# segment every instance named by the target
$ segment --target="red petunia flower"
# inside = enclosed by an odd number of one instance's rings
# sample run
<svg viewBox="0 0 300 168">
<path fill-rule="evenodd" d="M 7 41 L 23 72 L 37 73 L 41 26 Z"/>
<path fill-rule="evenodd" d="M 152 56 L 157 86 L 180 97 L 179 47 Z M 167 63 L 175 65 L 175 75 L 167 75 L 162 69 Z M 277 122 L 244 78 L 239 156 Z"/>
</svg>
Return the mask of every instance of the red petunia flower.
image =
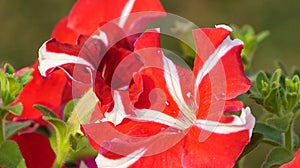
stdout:
<svg viewBox="0 0 300 168">
<path fill-rule="evenodd" d="M 214 28 L 197 29 L 193 31 L 197 52 L 193 71 L 189 70 L 174 63 L 164 55 L 163 51 L 160 47 L 159 29 L 150 29 L 133 41 L 128 38 L 117 25 L 108 23 L 100 28 L 88 41 L 83 36 L 79 38 L 78 45 L 71 45 L 63 44 L 53 40 L 46 42 L 40 49 L 39 57 L 41 64 L 39 68 L 42 75 L 47 75 L 58 67 L 63 70 L 73 79 L 74 83 L 80 83 L 92 86 L 99 100 L 99 105 L 93 113 L 89 123 L 83 123 L 82 127 L 94 148 L 100 153 L 96 159 L 98 167 L 185 167 L 232 167 L 245 146 L 249 142 L 255 121 L 249 108 L 243 109 L 241 103 L 234 98 L 247 91 L 250 86 L 250 82 L 244 75 L 240 54 L 244 44 L 239 40 L 231 40 L 229 36 L 232 28 L 222 25 Z M 241 111 L 240 116 L 232 115 L 224 115 L 224 112 L 236 112 Z M 75 92 L 84 90 L 81 86 L 76 84 Z"/>
<path fill-rule="evenodd" d="M 295 158 L 291 161 L 288 163 L 284 164 L 279 168 L 296 168 L 300 167 L 300 151 L 299 149 L 296 153 Z"/>
</svg>

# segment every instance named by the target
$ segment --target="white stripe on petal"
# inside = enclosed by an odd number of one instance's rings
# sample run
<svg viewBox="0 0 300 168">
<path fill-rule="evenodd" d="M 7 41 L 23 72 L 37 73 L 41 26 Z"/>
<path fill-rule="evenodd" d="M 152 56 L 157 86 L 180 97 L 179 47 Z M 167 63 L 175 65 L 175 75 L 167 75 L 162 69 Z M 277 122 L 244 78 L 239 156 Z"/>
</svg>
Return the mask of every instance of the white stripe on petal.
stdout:
<svg viewBox="0 0 300 168">
<path fill-rule="evenodd" d="M 218 47 L 209 57 L 204 63 L 202 67 L 199 71 L 196 78 L 195 93 L 196 95 L 199 86 L 202 80 L 212 69 L 218 62 L 223 56 L 225 56 L 228 51 L 237 46 L 242 45 L 243 45 L 243 42 L 241 40 L 237 39 L 231 40 L 229 36 L 218 46 Z"/>
<path fill-rule="evenodd" d="M 100 154 L 99 153 L 95 160 L 96 163 L 98 168 L 126 168 L 133 164 L 143 156 L 146 151 L 146 149 L 142 148 L 138 150 L 137 150 L 130 154 L 125 157 L 118 159 L 109 159 Z"/>
<path fill-rule="evenodd" d="M 166 125 L 177 129 L 184 130 L 190 127 L 191 125 L 188 123 L 183 122 L 166 114 L 162 113 L 163 112 L 147 109 L 135 109 L 134 112 L 136 116 L 132 116 L 126 117 L 133 120 L 142 121 L 147 121 L 154 122 Z"/>
<path fill-rule="evenodd" d="M 198 128 L 215 133 L 222 134 L 227 134 L 239 132 L 244 130 L 248 130 L 249 132 L 249 137 L 251 137 L 253 128 L 255 123 L 255 119 L 253 115 L 252 116 L 251 111 L 249 107 L 248 107 L 245 109 L 243 108 L 240 116 L 233 116 L 234 118 L 232 122 L 228 123 L 222 123 L 214 121 L 204 120 L 197 120 L 195 124 Z"/>
<path fill-rule="evenodd" d="M 108 39 L 106 33 L 102 31 L 101 32 L 100 30 L 98 35 L 93 35 L 92 38 L 100 40 L 107 46 L 108 46 Z"/>
<path fill-rule="evenodd" d="M 135 2 L 135 0 L 128 0 L 128 2 L 126 3 L 124 8 L 121 14 L 120 19 L 118 24 L 121 28 L 124 27 L 126 22 L 133 7 Z"/>
<path fill-rule="evenodd" d="M 46 50 L 46 46 L 48 41 L 47 41 L 40 47 L 39 52 L 39 64 L 38 68 L 42 76 L 46 76 L 46 74 L 47 70 L 60 66 L 64 64 L 72 63 L 76 64 L 80 64 L 85 65 L 89 67 L 93 70 L 94 70 L 94 67 L 87 61 L 77 56 L 69 55 L 70 54 L 60 53 L 50 52 Z"/>
<path fill-rule="evenodd" d="M 217 25 L 214 27 L 218 28 L 222 28 L 228 30 L 230 32 L 232 32 L 232 28 L 226 25 L 222 24 L 221 25 Z"/>
<path fill-rule="evenodd" d="M 128 117 L 127 116 L 125 112 L 125 109 L 120 95 L 118 91 L 114 91 L 114 106 L 112 111 L 110 112 L 105 112 L 105 115 L 104 113 L 105 118 L 98 122 L 104 122 L 108 121 L 113 123 L 116 126 L 122 122 L 124 118 Z"/>
<path fill-rule="evenodd" d="M 190 123 L 191 124 L 196 120 L 196 116 L 195 112 L 193 112 L 186 103 L 183 97 L 179 75 L 175 65 L 171 60 L 164 56 L 163 55 L 164 69 L 164 76 L 166 83 L 168 89 L 172 97 L 178 106 L 181 112 L 183 113 L 183 117 L 186 117 Z"/>
</svg>

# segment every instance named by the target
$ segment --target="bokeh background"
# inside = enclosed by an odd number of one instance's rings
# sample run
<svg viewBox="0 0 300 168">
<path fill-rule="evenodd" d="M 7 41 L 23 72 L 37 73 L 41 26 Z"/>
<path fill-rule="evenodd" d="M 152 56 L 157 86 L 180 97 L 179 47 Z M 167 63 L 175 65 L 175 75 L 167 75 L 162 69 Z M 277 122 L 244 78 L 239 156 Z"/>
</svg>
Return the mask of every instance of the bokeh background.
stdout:
<svg viewBox="0 0 300 168">
<path fill-rule="evenodd" d="M 285 1 L 277 0 L 190 0 L 186 1 L 178 0 L 161 0 L 167 12 L 176 14 L 189 20 L 195 23 L 200 27 L 212 27 L 217 24 L 235 24 L 239 26 L 246 24 L 250 24 L 258 32 L 265 30 L 269 30 L 271 34 L 258 49 L 253 60 L 251 71 L 256 72 L 263 70 L 271 71 L 275 69 L 274 61 L 281 61 L 289 71 L 294 67 L 300 67 L 300 4 L 300 0 L 287 0 Z M 67 15 L 72 6 L 75 2 L 75 0 L 15 0 L 0 0 L 0 63 L 4 61 L 9 62 L 18 69 L 33 64 L 37 56 L 37 50 L 45 40 L 49 39 L 52 30 L 54 26 L 62 17 Z M 269 147 L 268 145 L 260 145 L 255 154 L 250 154 L 246 159 L 244 163 L 244 167 L 259 167 L 265 156 Z"/>
</svg>

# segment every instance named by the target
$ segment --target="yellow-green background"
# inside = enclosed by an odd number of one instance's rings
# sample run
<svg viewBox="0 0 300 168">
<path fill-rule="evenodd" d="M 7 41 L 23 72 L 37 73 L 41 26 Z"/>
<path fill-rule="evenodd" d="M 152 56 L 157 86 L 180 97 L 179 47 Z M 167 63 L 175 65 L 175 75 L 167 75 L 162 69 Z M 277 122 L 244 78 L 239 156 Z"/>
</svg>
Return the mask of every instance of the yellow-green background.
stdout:
<svg viewBox="0 0 300 168">
<path fill-rule="evenodd" d="M 259 47 L 254 58 L 251 70 L 254 72 L 261 70 L 274 70 L 274 60 L 283 62 L 287 69 L 291 69 L 294 66 L 300 67 L 300 59 L 299 55 L 300 47 L 300 1 L 298 0 L 236 0 L 162 0 L 163 5 L 168 12 L 173 13 L 188 19 L 201 27 L 212 26 L 223 23 L 240 25 L 249 24 L 253 26 L 256 31 L 270 30 L 271 34 L 263 44 Z M 37 51 L 41 44 L 50 37 L 51 32 L 55 24 L 59 19 L 68 14 L 75 0 L 0 0 L 0 62 L 7 61 L 17 68 L 27 66 L 32 64 L 37 56 Z M 259 150 L 248 157 L 245 163 L 245 167 L 257 167 L 264 158 L 266 151 L 266 145 L 260 145 Z"/>
</svg>

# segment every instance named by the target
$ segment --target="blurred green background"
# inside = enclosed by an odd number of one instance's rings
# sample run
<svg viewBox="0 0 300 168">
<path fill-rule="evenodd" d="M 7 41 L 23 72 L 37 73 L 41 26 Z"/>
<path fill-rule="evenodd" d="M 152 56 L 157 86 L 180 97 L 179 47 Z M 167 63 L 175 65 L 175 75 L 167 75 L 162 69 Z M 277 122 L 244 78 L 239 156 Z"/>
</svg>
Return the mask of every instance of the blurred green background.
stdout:
<svg viewBox="0 0 300 168">
<path fill-rule="evenodd" d="M 296 66 L 300 67 L 300 59 L 298 55 L 300 34 L 300 0 L 288 0 L 284 2 L 280 0 L 249 1 L 241 0 L 191 0 L 187 1 L 173 0 L 162 0 L 163 5 L 168 12 L 173 13 L 188 19 L 201 27 L 208 26 L 212 26 L 223 23 L 228 24 L 235 24 L 241 26 L 245 24 L 249 24 L 253 26 L 257 32 L 264 30 L 270 30 L 271 34 L 258 50 L 254 59 L 252 70 L 257 71 L 261 69 L 265 69 L 269 70 L 274 69 L 273 59 L 281 61 L 288 67 Z M 37 51 L 43 42 L 48 39 L 54 26 L 63 16 L 67 15 L 75 0 L 53 0 L 49 1 L 45 0 L 30 0 L 26 1 L 18 0 L 0 0 L 0 62 L 4 61 L 11 62 L 17 69 L 32 64 L 37 56 Z"/>
<path fill-rule="evenodd" d="M 185 18 L 195 23 L 200 27 L 208 26 L 212 27 L 217 24 L 235 24 L 239 26 L 246 24 L 252 25 L 257 32 L 265 30 L 269 30 L 271 34 L 258 49 L 254 58 L 251 70 L 256 72 L 262 69 L 270 71 L 275 69 L 274 65 L 274 61 L 281 61 L 289 71 L 293 67 L 300 67 L 300 58 L 298 54 L 300 50 L 300 0 L 288 0 L 284 1 L 278 0 L 247 0 L 190 0 L 186 1 L 174 0 L 162 0 L 163 5 L 168 12 L 176 14 Z M 17 68 L 31 65 L 37 57 L 37 51 L 41 44 L 48 39 L 54 26 L 62 17 L 67 15 L 72 6 L 76 0 L 26 0 L 0 0 L 0 62 L 7 61 Z M 266 145 L 260 145 L 256 152 L 248 157 L 245 162 L 245 167 L 258 167 L 264 159 L 268 146 Z"/>
</svg>

